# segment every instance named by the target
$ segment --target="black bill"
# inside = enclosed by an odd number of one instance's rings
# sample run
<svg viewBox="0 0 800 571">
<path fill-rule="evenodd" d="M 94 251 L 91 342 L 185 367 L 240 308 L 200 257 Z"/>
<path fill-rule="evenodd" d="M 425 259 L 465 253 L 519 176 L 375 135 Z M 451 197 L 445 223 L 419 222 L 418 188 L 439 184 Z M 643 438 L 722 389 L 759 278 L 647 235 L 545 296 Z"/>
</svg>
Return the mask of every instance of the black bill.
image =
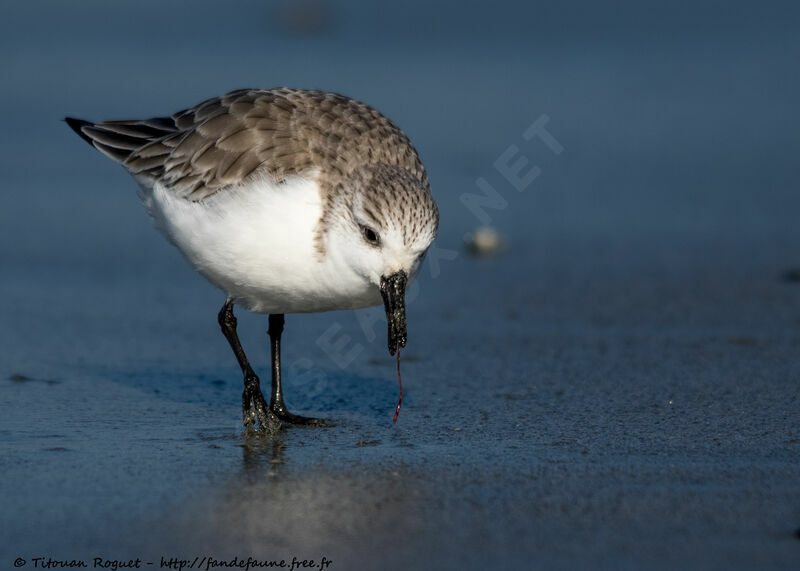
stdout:
<svg viewBox="0 0 800 571">
<path fill-rule="evenodd" d="M 407 282 L 407 274 L 401 270 L 387 277 L 382 276 L 380 286 L 381 293 L 384 303 L 388 324 L 388 346 L 390 354 L 394 355 L 399 348 L 406 346 L 407 336 L 407 330 L 405 304 L 405 290 Z"/>
</svg>

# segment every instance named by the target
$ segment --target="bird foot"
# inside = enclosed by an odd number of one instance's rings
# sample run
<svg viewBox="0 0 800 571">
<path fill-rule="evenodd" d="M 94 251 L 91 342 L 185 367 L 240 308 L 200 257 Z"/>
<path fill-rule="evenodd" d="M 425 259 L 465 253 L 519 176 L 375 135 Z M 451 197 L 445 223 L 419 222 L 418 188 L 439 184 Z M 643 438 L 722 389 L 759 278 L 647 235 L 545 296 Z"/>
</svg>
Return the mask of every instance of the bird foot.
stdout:
<svg viewBox="0 0 800 571">
<path fill-rule="evenodd" d="M 254 375 L 245 377 L 245 388 L 243 394 L 242 400 L 243 422 L 246 432 L 254 432 L 274 434 L 281 426 L 281 419 L 273 413 L 271 409 L 267 404 L 261 392 L 258 378 Z"/>
<path fill-rule="evenodd" d="M 262 394 L 258 377 L 254 374 L 245 376 L 245 386 L 242 403 L 243 411 L 243 423 L 246 432 L 273 434 L 279 430 L 284 423 L 292 425 L 324 427 L 329 425 L 325 419 L 312 418 L 293 414 L 287 411 L 283 402 L 267 404 Z"/>
<path fill-rule="evenodd" d="M 270 404 L 270 411 L 278 418 L 285 423 L 294 425 L 322 427 L 329 426 L 329 422 L 324 419 L 315 418 L 296 415 L 287 411 L 285 405 L 282 403 L 274 403 Z"/>
</svg>

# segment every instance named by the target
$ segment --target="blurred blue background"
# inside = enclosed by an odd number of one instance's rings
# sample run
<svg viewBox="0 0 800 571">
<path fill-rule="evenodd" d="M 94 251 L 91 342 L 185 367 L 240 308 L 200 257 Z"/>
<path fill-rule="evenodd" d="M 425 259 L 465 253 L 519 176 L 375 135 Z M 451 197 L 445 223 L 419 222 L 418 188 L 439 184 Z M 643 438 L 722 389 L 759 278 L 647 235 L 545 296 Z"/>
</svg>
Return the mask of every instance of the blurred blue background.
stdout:
<svg viewBox="0 0 800 571">
<path fill-rule="evenodd" d="M 171 547 L 300 551 L 309 546 L 337 554 L 340 559 L 398 569 L 427 562 L 446 567 L 520 566 L 534 560 L 551 567 L 783 567 L 797 555 L 790 533 L 800 524 L 797 455 L 800 246 L 800 111 L 800 6 L 795 2 L 544 2 L 188 1 L 0 2 L 0 108 L 4 110 L 0 142 L 0 372 L 3 382 L 4 535 L 28 550 L 90 555 L 101 546 L 132 555 L 160 547 L 152 529 Z M 291 367 L 289 405 L 348 421 L 331 433 L 287 432 L 279 452 L 243 448 L 237 437 L 239 374 L 215 323 L 224 296 L 197 276 L 152 227 L 136 196 L 136 184 L 119 167 L 82 143 L 61 120 L 66 115 L 92 120 L 163 116 L 236 87 L 318 87 L 364 100 L 392 118 L 411 138 L 427 167 L 442 218 L 437 248 L 409 309 L 410 340 L 404 370 L 408 395 L 398 428 L 388 426 L 395 394 L 381 311 L 288 317 L 284 361 Z M 322 522 L 312 535 L 296 518 L 294 538 L 266 525 L 258 510 L 248 512 L 250 535 L 231 537 L 211 514 L 242 509 L 239 500 L 199 507 L 195 499 L 217 490 L 220 479 L 236 489 L 245 481 L 265 512 L 279 507 Z M 479 177 L 494 187 L 505 207 L 483 209 L 507 245 L 498 257 L 474 260 L 463 247 L 464 237 L 483 223 L 464 203 L 464 195 L 480 194 Z M 494 165 L 512 144 L 541 174 L 520 193 Z M 253 362 L 265 362 L 264 317 L 240 313 L 241 335 Z M 522 133 L 543 115 L 562 152 Z M 347 336 L 344 362 L 318 341 L 330 331 Z M 291 476 L 266 489 L 247 480 L 270 481 L 278 464 Z M 394 543 L 393 526 L 420 543 L 417 551 Z M 72 528 L 60 541 L 35 534 Z M 60 477 L 31 470 L 38 462 L 49 465 Z M 350 518 L 343 532 L 331 509 Z"/>
</svg>

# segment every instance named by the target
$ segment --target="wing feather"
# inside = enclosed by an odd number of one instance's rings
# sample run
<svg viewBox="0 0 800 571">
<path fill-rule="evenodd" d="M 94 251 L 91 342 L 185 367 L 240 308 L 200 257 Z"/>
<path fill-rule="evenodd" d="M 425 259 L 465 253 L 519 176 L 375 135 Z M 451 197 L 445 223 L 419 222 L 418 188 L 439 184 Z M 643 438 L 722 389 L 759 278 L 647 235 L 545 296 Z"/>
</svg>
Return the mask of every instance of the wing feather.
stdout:
<svg viewBox="0 0 800 571">
<path fill-rule="evenodd" d="M 380 162 L 403 167 L 427 185 L 427 177 L 417 154 L 403 132 L 384 116 L 367 105 L 340 95 L 326 92 L 280 88 L 271 90 L 237 90 L 166 117 L 93 123 L 72 119 L 67 120 L 70 126 L 92 145 L 139 177 L 163 184 L 180 196 L 193 201 L 202 200 L 225 188 L 241 184 L 256 173 L 263 173 L 278 181 L 313 170 L 324 171 L 331 184 L 363 165 Z"/>
</svg>

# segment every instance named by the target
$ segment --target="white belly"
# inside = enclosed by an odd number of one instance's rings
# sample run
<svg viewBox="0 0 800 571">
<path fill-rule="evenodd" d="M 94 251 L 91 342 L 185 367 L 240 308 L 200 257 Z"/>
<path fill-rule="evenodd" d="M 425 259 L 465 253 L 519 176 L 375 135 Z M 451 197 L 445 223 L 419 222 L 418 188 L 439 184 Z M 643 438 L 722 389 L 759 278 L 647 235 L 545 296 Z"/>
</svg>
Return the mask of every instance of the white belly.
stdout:
<svg viewBox="0 0 800 571">
<path fill-rule="evenodd" d="M 315 230 L 321 215 L 322 205 L 318 184 L 310 178 L 295 178 L 278 185 L 264 179 L 239 188 L 223 190 L 200 203 L 186 201 L 158 183 L 154 188 L 143 187 L 142 198 L 157 226 L 203 276 L 226 293 L 231 300 L 253 311 L 264 313 L 298 313 L 360 308 L 380 304 L 381 298 L 377 287 L 345 266 L 336 267 L 335 262 L 317 252 L 314 243 Z"/>
</svg>

